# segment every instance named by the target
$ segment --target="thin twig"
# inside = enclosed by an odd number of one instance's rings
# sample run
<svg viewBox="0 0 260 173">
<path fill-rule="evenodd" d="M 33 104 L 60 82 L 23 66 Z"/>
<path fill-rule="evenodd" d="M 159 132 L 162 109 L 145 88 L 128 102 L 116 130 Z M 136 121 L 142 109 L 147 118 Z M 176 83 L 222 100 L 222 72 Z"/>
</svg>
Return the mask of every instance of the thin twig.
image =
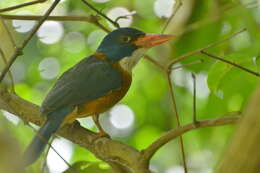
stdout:
<svg viewBox="0 0 260 173">
<path fill-rule="evenodd" d="M 39 23 L 33 28 L 31 33 L 30 34 L 23 42 L 21 46 L 22 47 L 17 47 L 13 55 L 8 62 L 1 74 L 0 78 L 0 82 L 2 81 L 9 69 L 14 62 L 16 60 L 18 56 L 22 55 L 22 51 L 23 49 L 28 43 L 32 38 L 36 32 L 37 32 L 40 27 L 50 14 L 59 2 L 61 0 L 55 0 L 51 6 L 44 15 L 39 21 Z"/>
<path fill-rule="evenodd" d="M 164 71 L 165 71 L 165 67 L 152 58 L 148 55 L 144 55 L 144 58 L 156 66 L 160 69 Z"/>
<path fill-rule="evenodd" d="M 10 70 L 8 70 L 8 74 L 11 82 L 11 90 L 14 94 L 15 93 L 14 80 L 13 76 Z M 0 47 L 0 54 L 5 64 L 7 64 L 7 60 L 5 55 L 2 49 Z"/>
<path fill-rule="evenodd" d="M 196 107 L 196 76 L 193 72 L 192 74 L 193 84 L 193 123 L 196 124 L 197 122 Z"/>
<path fill-rule="evenodd" d="M 208 56 L 209 57 L 210 57 L 214 59 L 216 59 L 231 65 L 240 69 L 256 76 L 260 76 L 260 74 L 244 67 L 232 62 L 217 56 L 211 54 L 202 50 L 201 53 Z"/>
<path fill-rule="evenodd" d="M 171 72 L 168 72 L 167 75 L 167 79 L 169 87 L 171 97 L 173 108 L 175 112 L 175 117 L 177 121 L 177 127 L 180 127 L 181 124 L 180 123 L 179 115 L 178 114 L 177 107 L 175 99 L 174 91 L 170 75 L 171 75 Z M 180 145 L 182 156 L 184 171 L 186 173 L 187 173 L 188 169 L 187 171 L 187 166 L 186 162 L 185 153 L 184 144 L 182 136 L 180 135 L 179 137 Z"/>
<path fill-rule="evenodd" d="M 182 5 L 182 0 L 178 0 L 176 1 L 175 2 L 175 3 L 172 15 L 170 17 L 166 22 L 161 32 L 161 33 L 165 33 L 164 32 L 173 18 L 177 13 L 177 12 Z"/>
<path fill-rule="evenodd" d="M 132 16 L 136 14 L 136 11 L 133 11 L 129 14 L 117 17 L 114 22 L 119 23 L 117 22 L 121 19 L 128 19 L 129 16 Z"/>
<path fill-rule="evenodd" d="M 111 19 L 103 13 L 102 12 L 98 10 L 93 6 L 85 0 L 81 0 L 81 1 L 94 11 L 98 14 L 103 17 L 107 20 L 117 28 L 120 28 L 119 24 Z"/>
<path fill-rule="evenodd" d="M 105 138 L 99 138 L 97 141 L 98 136 L 94 133 L 82 127 L 75 121 L 74 124 L 65 126 L 58 131 L 58 134 L 74 143 L 79 145 L 87 149 L 91 152 L 98 158 L 106 162 L 120 165 L 125 168 L 131 168 L 135 172 L 140 172 L 140 168 L 144 168 L 144 172 L 148 172 L 148 164 L 150 159 L 157 150 L 163 145 L 167 142 L 168 135 L 162 137 L 157 140 L 146 149 L 142 153 L 132 147 L 126 144 L 111 139 Z M 39 111 L 39 107 L 23 99 L 0 88 L 0 109 L 7 111 L 14 114 L 23 119 L 39 125 L 43 124 L 44 120 L 43 116 L 41 116 Z M 199 127 L 219 126 L 218 125 L 232 123 L 236 122 L 235 118 L 230 116 L 235 114 L 232 111 L 232 115 L 228 115 L 229 122 L 226 118 L 220 118 L 217 120 L 208 120 L 204 123 L 198 123 L 197 129 Z M 169 141 L 178 136 L 194 128 L 193 124 L 189 127 L 184 126 L 177 128 L 174 133 L 171 132 Z M 175 137 L 171 137 L 173 134 L 175 135 Z"/>
<path fill-rule="evenodd" d="M 164 145 L 170 141 L 182 135 L 187 132 L 195 129 L 208 127 L 219 126 L 227 125 L 236 123 L 242 117 L 238 116 L 223 116 L 225 117 L 217 118 L 218 119 L 201 120 L 196 122 L 196 125 L 193 123 L 188 124 L 169 131 L 167 133 L 156 140 L 148 147 L 144 150 L 143 151 L 143 160 L 150 160 L 155 153 Z"/>
<path fill-rule="evenodd" d="M 47 158 L 50 148 L 50 147 L 48 144 L 47 147 L 45 154 L 43 158 L 44 158 L 44 162 L 43 162 L 41 170 L 42 170 L 41 173 L 44 173 L 44 170 L 47 166 Z M 54 139 L 55 138 L 51 138 L 49 142 L 51 145 L 52 143 Z"/>
<path fill-rule="evenodd" d="M 21 8 L 27 6 L 34 5 L 34 4 L 46 2 L 48 0 L 36 0 L 34 1 L 28 2 L 17 5 L 14 6 L 1 9 L 0 8 L 0 13 L 3 12 L 10 11 Z"/>
<path fill-rule="evenodd" d="M 5 22 L 6 21 L 2 21 L 3 26 L 8 35 L 9 39 L 10 40 L 13 47 L 15 48 L 16 46 L 16 44 L 12 35 L 10 31 Z M 0 14 L 0 19 L 2 19 L 1 16 Z"/>
<path fill-rule="evenodd" d="M 39 137 L 39 139 L 48 145 L 48 147 L 52 149 L 64 162 L 67 166 L 77 173 L 77 172 L 69 163 L 69 162 L 64 159 L 53 146 L 52 147 L 51 141 L 46 140 L 43 136 L 39 135 L 38 131 L 32 126 L 28 123 L 26 124 L 35 132 L 37 137 Z"/>
<path fill-rule="evenodd" d="M 205 61 L 202 59 L 195 61 L 188 64 L 185 64 L 174 67 L 171 68 L 171 70 L 177 70 L 177 69 L 190 66 L 203 63 Z"/>
<path fill-rule="evenodd" d="M 110 32 L 110 30 L 108 29 L 103 25 L 99 23 L 100 17 L 93 15 L 87 15 L 83 16 L 47 16 L 49 17 L 45 20 L 54 21 L 70 21 L 87 22 L 95 25 L 101 29 L 106 32 Z M 0 13 L 0 17 L 1 17 L 6 20 L 34 20 L 38 21 L 44 16 L 32 15 L 1 15 Z"/>
<path fill-rule="evenodd" d="M 232 34 L 226 38 L 221 40 L 208 45 L 204 47 L 188 53 L 178 57 L 171 61 L 168 65 L 168 69 L 171 70 L 172 65 L 176 64 L 177 63 L 182 60 L 194 55 L 201 54 L 201 51 L 203 51 L 213 47 L 222 43 L 233 38 L 234 37 L 239 34 L 246 31 L 246 28 L 243 29 L 237 32 Z"/>
</svg>

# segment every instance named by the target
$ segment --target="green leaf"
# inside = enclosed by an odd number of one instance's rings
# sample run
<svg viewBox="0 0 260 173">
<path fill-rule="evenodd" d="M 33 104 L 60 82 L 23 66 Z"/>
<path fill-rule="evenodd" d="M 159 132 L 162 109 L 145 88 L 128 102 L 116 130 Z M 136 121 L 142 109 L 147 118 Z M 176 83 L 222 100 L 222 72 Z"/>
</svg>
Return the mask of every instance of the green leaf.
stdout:
<svg viewBox="0 0 260 173">
<path fill-rule="evenodd" d="M 218 90 L 219 84 L 221 80 L 228 71 L 232 68 L 231 65 L 226 64 L 222 62 L 216 62 L 210 70 L 208 74 L 208 76 L 207 81 L 209 89 L 214 92 Z"/>
</svg>

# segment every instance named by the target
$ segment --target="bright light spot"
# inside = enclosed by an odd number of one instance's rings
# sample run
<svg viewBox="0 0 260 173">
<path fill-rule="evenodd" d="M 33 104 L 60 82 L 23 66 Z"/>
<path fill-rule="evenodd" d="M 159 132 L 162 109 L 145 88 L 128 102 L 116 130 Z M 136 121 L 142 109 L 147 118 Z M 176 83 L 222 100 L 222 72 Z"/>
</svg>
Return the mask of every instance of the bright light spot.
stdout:
<svg viewBox="0 0 260 173">
<path fill-rule="evenodd" d="M 62 24 L 60 22 L 50 21 L 46 21 L 48 22 L 44 22 L 42 26 L 40 28 L 37 33 L 38 38 L 39 36 L 40 41 L 46 44 L 53 44 L 57 42 L 62 38 L 64 31 Z"/>
<path fill-rule="evenodd" d="M 213 170 L 210 168 L 203 168 L 205 169 L 201 169 L 200 172 L 201 173 L 213 173 Z"/>
<path fill-rule="evenodd" d="M 57 59 L 52 57 L 47 57 L 49 58 L 44 58 L 40 63 L 38 67 L 38 69 L 40 72 L 41 77 L 45 79 L 51 79 L 55 78 L 58 74 L 60 70 L 60 65 Z"/>
<path fill-rule="evenodd" d="M 188 160 L 188 165 L 191 165 L 189 166 L 195 169 L 199 171 L 197 172 L 201 172 L 201 173 L 205 171 L 205 172 L 209 170 L 209 167 L 214 166 L 212 165 L 213 163 L 213 156 L 211 151 L 209 150 L 204 150 L 200 151 L 194 152 L 190 155 L 189 156 L 187 160 Z"/>
<path fill-rule="evenodd" d="M 215 94 L 218 98 L 223 99 L 224 98 L 224 94 L 222 90 L 219 90 L 215 92 Z"/>
<path fill-rule="evenodd" d="M 202 72 L 203 73 L 198 73 L 200 74 L 196 75 L 196 81 L 197 97 L 201 98 L 205 98 L 208 97 L 208 96 L 210 92 L 210 91 L 207 84 L 207 74 Z M 188 80 L 190 81 L 190 85 L 191 83 L 192 85 L 191 84 L 189 88 L 191 93 L 193 90 L 193 88 L 192 79 Z"/>
<path fill-rule="evenodd" d="M 226 34 L 230 32 L 232 28 L 231 24 L 228 22 L 224 22 L 222 26 L 221 31 L 222 34 Z"/>
<path fill-rule="evenodd" d="M 156 0 L 154 4 L 154 10 L 157 16 L 161 18 L 164 17 L 170 17 L 173 12 L 173 7 L 175 3 L 175 0 Z"/>
<path fill-rule="evenodd" d="M 128 9 L 121 7 L 117 7 L 112 9 L 107 13 L 107 16 L 113 20 L 116 20 L 118 17 L 127 16 L 126 18 L 122 18 L 118 20 L 118 22 L 121 28 L 122 27 L 127 27 L 131 25 L 133 17 L 132 18 L 133 13 L 134 13 L 136 12 L 132 12 L 128 11 Z M 115 27 L 111 24 L 111 23 L 107 21 L 110 27 L 113 28 Z"/>
<path fill-rule="evenodd" d="M 250 36 L 248 32 L 245 32 L 241 33 L 235 37 L 230 40 L 231 46 L 235 51 L 237 51 L 244 48 L 249 47 L 251 45 Z"/>
<path fill-rule="evenodd" d="M 177 69 L 179 70 L 175 70 L 172 77 L 174 81 L 175 84 L 179 86 L 187 88 L 192 94 L 193 92 L 193 80 L 190 72 L 184 69 Z M 207 74 L 205 73 L 200 73 L 196 75 L 196 91 L 197 97 L 202 98 L 204 98 L 208 96 L 210 92 L 210 91 L 207 84 Z"/>
<path fill-rule="evenodd" d="M 172 74 L 172 77 L 174 81 L 175 84 L 179 86 L 184 87 L 188 84 L 187 83 L 186 79 L 189 74 L 189 72 L 184 69 L 177 69 L 179 70 L 175 70 Z M 177 64 L 175 65 L 176 67 L 181 65 L 182 64 Z"/>
<path fill-rule="evenodd" d="M 113 107 L 110 112 L 110 120 L 113 126 L 120 129 L 129 128 L 134 122 L 134 114 L 133 112 L 128 106 L 120 104 Z"/>
<path fill-rule="evenodd" d="M 99 44 L 106 34 L 102 31 L 100 30 L 96 30 L 92 32 L 88 35 L 87 42 L 87 43 L 92 49 L 96 49 Z"/>
<path fill-rule="evenodd" d="M 259 4 L 258 7 L 253 11 L 252 9 L 253 13 L 253 14 L 257 23 L 260 23 L 260 9 Z M 260 2 L 259 1 L 259 3 L 260 3 Z"/>
<path fill-rule="evenodd" d="M 104 3 L 110 1 L 108 0 L 93 0 L 94 2 L 99 3 Z"/>
<path fill-rule="evenodd" d="M 66 35 L 64 38 L 63 42 L 64 48 L 68 51 L 73 53 L 77 53 L 83 50 L 84 46 L 85 46 L 85 42 L 83 34 L 82 34 L 78 32 L 71 32 L 67 34 Z"/>
<path fill-rule="evenodd" d="M 150 169 L 152 173 L 159 173 L 159 171 L 156 165 L 152 164 L 149 165 L 149 169 Z"/>
<path fill-rule="evenodd" d="M 21 82 L 24 78 L 26 74 L 26 71 L 24 63 L 17 61 L 19 62 L 15 62 L 13 66 L 11 66 L 11 70 L 14 80 L 15 83 Z"/>
<path fill-rule="evenodd" d="M 33 28 L 36 23 L 35 21 L 27 20 L 13 20 L 12 22 L 13 26 L 17 32 L 24 33 L 28 32 Z M 32 14 L 26 11 L 22 11 L 15 14 L 20 15 L 29 15 Z"/>
<path fill-rule="evenodd" d="M 50 150 L 47 157 L 47 164 L 50 169 L 50 172 L 53 173 L 60 173 L 64 171 L 68 168 L 68 165 L 54 152 L 51 148 Z M 73 152 L 72 143 L 64 139 L 55 139 L 52 143 L 53 148 L 62 156 L 62 158 L 68 162 L 71 158 Z"/>
<path fill-rule="evenodd" d="M 17 125 L 19 123 L 20 119 L 16 116 L 13 114 L 6 111 L 2 111 L 2 112 L 6 119 L 13 123 L 15 125 Z"/>
<path fill-rule="evenodd" d="M 82 118 L 76 119 L 80 122 L 81 126 L 83 126 L 85 128 L 89 129 L 94 127 L 95 125 L 95 124 L 92 118 L 90 117 L 85 117 L 87 118 Z"/>
<path fill-rule="evenodd" d="M 169 168 L 164 172 L 167 173 L 184 173 L 184 168 L 181 166 L 174 166 Z"/>
</svg>

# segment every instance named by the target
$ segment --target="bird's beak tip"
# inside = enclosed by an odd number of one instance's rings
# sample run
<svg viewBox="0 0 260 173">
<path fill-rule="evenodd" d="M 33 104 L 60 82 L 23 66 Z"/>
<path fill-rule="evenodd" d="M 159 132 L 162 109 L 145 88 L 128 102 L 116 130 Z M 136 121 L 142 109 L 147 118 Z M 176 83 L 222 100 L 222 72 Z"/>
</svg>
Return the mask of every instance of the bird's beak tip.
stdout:
<svg viewBox="0 0 260 173">
<path fill-rule="evenodd" d="M 137 46 L 149 48 L 153 47 L 168 41 L 172 39 L 173 37 L 173 35 L 163 34 L 147 34 L 143 36 L 142 36 L 135 41 L 135 45 Z"/>
</svg>

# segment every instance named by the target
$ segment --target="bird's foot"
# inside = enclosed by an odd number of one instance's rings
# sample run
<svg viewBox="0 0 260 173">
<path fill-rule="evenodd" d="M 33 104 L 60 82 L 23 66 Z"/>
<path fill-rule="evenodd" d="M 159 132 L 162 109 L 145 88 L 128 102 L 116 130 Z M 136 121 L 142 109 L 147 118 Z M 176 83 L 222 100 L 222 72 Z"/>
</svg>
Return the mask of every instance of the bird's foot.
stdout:
<svg viewBox="0 0 260 173">
<path fill-rule="evenodd" d="M 110 139 L 112 138 L 107 134 L 107 133 L 103 131 L 104 132 L 101 131 L 97 133 L 95 133 L 96 135 L 92 141 L 93 144 L 98 140 L 104 137 Z"/>
<path fill-rule="evenodd" d="M 107 138 L 111 138 L 109 134 L 104 131 L 98 131 L 100 132 L 96 133 L 97 134 L 97 138 L 106 137 Z"/>
</svg>

